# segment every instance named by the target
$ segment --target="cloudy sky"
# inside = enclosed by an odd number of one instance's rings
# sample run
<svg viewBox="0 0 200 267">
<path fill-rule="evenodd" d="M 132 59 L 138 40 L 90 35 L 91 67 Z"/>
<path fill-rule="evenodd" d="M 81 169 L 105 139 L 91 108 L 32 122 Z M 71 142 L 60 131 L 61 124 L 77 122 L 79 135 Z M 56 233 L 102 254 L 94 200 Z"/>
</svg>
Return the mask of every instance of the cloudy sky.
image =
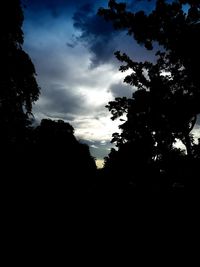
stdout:
<svg viewBox="0 0 200 267">
<path fill-rule="evenodd" d="M 137 44 L 133 39 L 129 37 L 123 32 L 118 32 L 114 31 L 111 25 L 98 16 L 96 14 L 99 7 L 107 7 L 108 0 L 23 0 L 25 7 L 24 12 L 25 18 L 23 27 L 25 40 L 24 44 L 24 48 L 29 54 L 36 68 L 38 82 L 41 89 L 41 93 L 39 101 L 35 104 L 34 109 L 35 120 L 39 121 L 43 118 L 62 119 L 70 123 L 75 129 L 76 138 L 90 145 L 92 155 L 98 159 L 97 163 L 100 167 L 103 159 L 109 152 L 112 133 L 118 131 L 118 126 L 119 122 L 114 122 L 110 120 L 110 114 L 105 106 L 108 102 L 118 96 L 131 96 L 134 89 L 123 83 L 123 79 L 124 75 L 118 71 L 119 65 L 113 54 L 117 50 L 128 53 L 134 60 L 151 60 L 153 56 L 152 52 L 148 52 Z M 135 0 L 127 0 L 128 5 L 136 11 L 142 8 L 151 9 L 153 4 L 152 2 Z"/>
</svg>

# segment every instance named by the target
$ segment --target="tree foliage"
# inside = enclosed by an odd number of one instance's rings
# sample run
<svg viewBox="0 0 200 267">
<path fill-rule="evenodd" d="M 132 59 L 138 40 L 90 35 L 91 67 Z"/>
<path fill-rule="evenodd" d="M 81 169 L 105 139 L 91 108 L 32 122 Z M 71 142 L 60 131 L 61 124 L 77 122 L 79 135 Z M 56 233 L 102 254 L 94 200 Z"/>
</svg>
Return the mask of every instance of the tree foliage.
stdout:
<svg viewBox="0 0 200 267">
<path fill-rule="evenodd" d="M 121 134 L 114 132 L 112 141 L 117 143 L 119 156 L 122 152 L 125 146 L 129 147 L 128 155 L 132 157 L 136 164 L 144 159 L 146 163 L 142 162 L 143 167 L 148 166 L 154 166 L 156 161 L 159 172 L 163 170 L 164 162 L 170 165 L 169 156 L 173 153 L 182 157 L 182 155 L 173 146 L 178 138 L 185 144 L 188 156 L 192 156 L 192 148 L 193 142 L 191 131 L 195 125 L 197 116 L 200 112 L 200 75 L 198 66 L 200 57 L 199 49 L 200 45 L 199 41 L 197 37 L 200 33 L 200 5 L 199 1 L 191 1 L 181 0 L 168 2 L 164 0 L 157 0 L 155 8 L 151 13 L 147 14 L 142 10 L 138 12 L 129 11 L 125 4 L 110 0 L 108 5 L 108 9 L 100 9 L 98 13 L 108 20 L 112 21 L 115 28 L 119 30 L 124 30 L 140 44 L 145 46 L 147 50 L 152 50 L 156 41 L 159 45 L 156 54 L 157 58 L 156 62 L 135 62 L 126 55 L 118 51 L 115 54 L 118 60 L 124 64 L 120 67 L 120 71 L 124 72 L 128 70 L 133 71 L 123 81 L 137 88 L 131 99 L 122 98 L 118 98 L 106 105 L 115 119 L 121 116 L 125 113 L 127 118 L 125 122 L 120 126 Z M 114 151 L 110 155 L 110 162 L 114 157 Z M 106 160 L 106 165 L 109 165 L 109 156 Z"/>
<path fill-rule="evenodd" d="M 0 80 L 0 143 L 2 155 L 1 164 L 1 181 L 5 182 L 5 191 L 11 199 L 18 199 L 21 195 L 24 204 L 27 200 L 35 202 L 40 201 L 43 203 L 47 200 L 60 204 L 56 199 L 61 199 L 65 205 L 66 203 L 65 197 L 76 192 L 85 192 L 93 185 L 96 168 L 95 162 L 90 153 L 88 146 L 77 141 L 74 135 L 74 128 L 68 123 L 61 120 L 55 121 L 43 119 L 37 127 L 31 126 L 32 110 L 33 103 L 39 98 L 39 88 L 36 79 L 36 74 L 34 66 L 29 56 L 23 49 L 23 36 L 22 25 L 24 17 L 20 0 L 10 0 L 1 2 L 1 11 L 3 15 L 0 16 L 1 33 L 0 38 L 1 73 Z"/>
<path fill-rule="evenodd" d="M 86 144 L 82 144 L 78 142 L 74 135 L 74 128 L 68 123 L 61 120 L 55 121 L 48 119 L 43 119 L 38 127 L 32 130 L 32 134 L 30 139 L 30 151 L 34 151 L 35 160 L 36 160 L 38 167 L 45 177 L 45 175 L 50 176 L 52 181 L 56 184 L 56 178 L 64 186 L 66 190 L 73 189 L 69 186 L 75 186 L 80 189 L 84 190 L 86 188 L 94 182 L 96 167 L 94 159 L 90 154 L 89 148 Z"/>
<path fill-rule="evenodd" d="M 22 25 L 24 17 L 21 5 L 19 0 L 13 0 L 11 1 L 5 1 L 1 3 L 1 12 L 5 14 L 1 16 L 0 22 L 1 26 L 1 36 L 0 47 L 1 61 L 0 96 L 0 120 L 2 139 L 7 139 L 10 143 L 14 142 L 22 136 L 23 136 L 25 129 L 28 124 L 32 109 L 32 104 L 39 98 L 39 88 L 35 79 L 36 74 L 34 66 L 28 54 L 23 49 L 23 38 Z"/>
</svg>

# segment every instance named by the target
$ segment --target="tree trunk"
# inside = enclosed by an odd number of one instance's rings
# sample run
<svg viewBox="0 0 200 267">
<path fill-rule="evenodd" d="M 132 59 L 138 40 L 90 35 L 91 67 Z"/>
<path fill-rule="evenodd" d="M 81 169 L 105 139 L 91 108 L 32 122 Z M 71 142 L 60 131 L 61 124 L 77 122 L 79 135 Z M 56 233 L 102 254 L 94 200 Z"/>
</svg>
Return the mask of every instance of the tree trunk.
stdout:
<svg viewBox="0 0 200 267">
<path fill-rule="evenodd" d="M 189 134 L 185 134 L 185 144 L 188 157 L 191 157 L 192 155 L 191 141 L 190 138 Z"/>
<path fill-rule="evenodd" d="M 195 124 L 197 119 L 197 115 L 194 115 L 191 119 L 189 124 L 189 128 L 187 132 L 186 131 L 184 135 L 185 139 L 185 144 L 188 157 L 191 158 L 192 156 L 192 147 L 190 137 L 190 133 L 194 127 Z"/>
</svg>

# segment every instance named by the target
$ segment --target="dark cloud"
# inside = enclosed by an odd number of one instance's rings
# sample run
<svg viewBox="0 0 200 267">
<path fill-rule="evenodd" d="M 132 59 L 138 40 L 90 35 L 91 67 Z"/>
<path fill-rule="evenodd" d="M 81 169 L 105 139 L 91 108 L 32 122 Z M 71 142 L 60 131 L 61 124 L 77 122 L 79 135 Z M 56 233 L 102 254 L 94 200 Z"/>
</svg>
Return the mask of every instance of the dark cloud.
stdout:
<svg viewBox="0 0 200 267">
<path fill-rule="evenodd" d="M 71 39 L 66 30 L 65 44 L 72 49 L 80 43 L 82 43 L 89 50 L 91 57 L 91 66 L 95 67 L 101 64 L 108 63 L 117 64 L 113 54 L 116 50 L 120 50 L 124 52 L 128 52 L 128 54 L 136 48 L 137 52 L 136 55 L 141 54 L 139 55 L 145 54 L 141 47 L 139 49 L 135 41 L 125 34 L 114 30 L 111 22 L 107 22 L 101 17 L 97 15 L 98 8 L 102 6 L 107 6 L 108 0 L 102 0 L 97 1 L 89 0 L 80 0 L 76 1 L 66 0 L 45 0 L 41 1 L 37 0 L 33 1 L 29 0 L 24 0 L 24 4 L 25 2 L 28 10 L 25 13 L 33 25 L 39 25 L 39 27 L 44 27 L 48 28 L 55 27 L 55 22 L 54 24 L 50 17 L 59 18 L 62 13 L 62 21 L 60 21 L 60 28 L 66 27 L 63 20 L 72 22 L 75 29 L 79 31 L 79 33 L 71 33 Z M 126 1 L 133 7 L 136 5 L 135 1 Z"/>
<path fill-rule="evenodd" d="M 126 53 L 131 56 L 135 60 L 143 61 L 146 60 L 152 60 L 154 53 L 154 51 L 147 52 L 147 51 L 144 47 L 140 46 L 134 41 L 132 37 L 128 36 L 124 31 L 116 31 L 113 27 L 111 22 L 106 21 L 101 17 L 97 14 L 97 8 L 95 9 L 93 4 L 89 3 L 78 8 L 74 14 L 73 19 L 74 23 L 74 27 L 82 33 L 74 40 L 74 46 L 77 42 L 77 41 L 81 42 L 88 48 L 91 53 L 92 57 L 91 59 L 93 68 L 101 64 L 112 62 L 114 64 L 116 64 L 113 53 L 118 50 Z M 133 9 L 137 7 L 135 1 L 127 1 L 129 7 Z M 142 3 L 147 1 L 139 1 L 141 5 L 142 2 L 141 8 L 145 7 L 144 3 Z M 69 46 L 73 47 L 72 42 Z"/>
<path fill-rule="evenodd" d="M 57 114 L 65 116 L 72 115 L 84 114 L 84 110 L 86 112 L 84 105 L 85 101 L 85 99 L 84 95 L 80 94 L 76 94 L 71 90 L 68 88 L 64 88 L 59 85 L 55 84 L 51 85 L 49 85 L 48 90 L 42 91 L 41 99 L 37 106 L 37 108 L 39 112 L 48 114 L 49 116 L 53 116 Z"/>
<path fill-rule="evenodd" d="M 81 7 L 82 11 L 84 6 L 86 10 L 86 12 L 89 5 L 93 5 L 97 8 L 102 7 L 107 7 L 108 1 L 109 0 L 100 0 L 96 1 L 92 0 L 21 0 L 22 2 L 26 7 L 38 12 L 43 11 L 47 11 L 47 10 L 51 11 L 53 15 L 57 16 L 61 10 L 68 10 L 70 11 L 77 8 Z M 126 2 L 127 6 L 128 9 L 136 11 L 143 9 L 147 11 L 148 12 L 152 10 L 155 5 L 155 1 L 153 0 L 152 1 L 146 0 L 130 0 L 122 1 L 120 0 L 116 2 Z"/>
<path fill-rule="evenodd" d="M 24 3 L 25 8 L 32 11 L 35 16 L 40 15 L 38 14 L 43 13 L 50 12 L 52 16 L 56 18 L 57 17 L 64 12 L 73 12 L 73 10 L 86 3 L 94 2 L 91 0 L 74 0 L 76 1 L 70 0 L 26 0 L 22 0 L 23 5 Z"/>
<path fill-rule="evenodd" d="M 74 26 L 82 31 L 82 37 L 86 37 L 89 35 L 93 35 L 96 37 L 101 36 L 107 38 L 105 37 L 110 37 L 111 34 L 112 36 L 112 32 L 113 28 L 111 24 L 106 22 L 103 18 L 97 15 L 97 10 L 94 9 L 94 5 L 90 3 L 89 3 L 80 7 L 74 14 L 73 18 L 74 22 Z"/>
<path fill-rule="evenodd" d="M 107 62 L 113 57 L 113 53 L 115 50 L 115 46 L 112 42 L 116 33 L 113 29 L 112 23 L 107 22 L 101 17 L 97 15 L 97 10 L 95 10 L 94 5 L 90 3 L 82 6 L 74 13 L 73 19 L 75 28 L 81 31 L 81 35 L 77 39 L 86 45 L 92 54 L 92 62 L 93 66 L 103 63 Z"/>
<path fill-rule="evenodd" d="M 30 0 L 22 0 L 22 2 L 25 6 L 26 8 L 30 8 L 38 11 L 40 10 L 47 9 L 52 10 L 52 11 L 57 9 L 58 7 L 59 9 L 68 5 L 70 5 L 71 1 L 72 2 L 74 1 L 62 0 Z"/>
<path fill-rule="evenodd" d="M 33 17 L 38 17 L 42 14 L 50 12 L 52 16 L 56 18 L 57 17 L 60 15 L 62 10 L 67 8 L 67 1 L 65 0 L 43 0 L 41 1 L 37 0 L 31 1 L 33 0 L 22 0 L 22 4 L 23 3 L 25 7 L 25 11 L 27 10 L 31 12 Z"/>
<path fill-rule="evenodd" d="M 124 96 L 129 98 L 132 97 L 133 91 L 134 91 L 133 87 L 132 87 L 128 85 L 119 83 L 114 83 L 116 84 L 112 84 L 109 89 L 111 92 L 114 98 L 119 97 L 124 97 Z"/>
</svg>

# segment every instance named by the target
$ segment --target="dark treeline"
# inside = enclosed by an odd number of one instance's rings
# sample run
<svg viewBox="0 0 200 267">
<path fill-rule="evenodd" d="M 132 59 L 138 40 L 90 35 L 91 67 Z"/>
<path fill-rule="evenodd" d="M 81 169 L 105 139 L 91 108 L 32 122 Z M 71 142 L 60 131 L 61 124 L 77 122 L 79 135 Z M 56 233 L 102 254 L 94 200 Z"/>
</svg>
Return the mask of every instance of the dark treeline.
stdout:
<svg viewBox="0 0 200 267">
<path fill-rule="evenodd" d="M 200 139 L 196 143 L 191 132 L 196 123 L 197 116 L 200 112 L 200 78 L 198 65 L 200 57 L 199 49 L 200 45 L 199 37 L 200 29 L 200 6 L 199 1 L 181 0 L 168 3 L 163 0 L 157 0 L 155 9 L 148 15 L 143 11 L 135 13 L 129 12 L 125 4 L 117 3 L 111 0 L 108 9 L 100 9 L 98 14 L 113 22 L 115 28 L 119 30 L 125 30 L 140 44 L 145 46 L 149 50 L 153 49 L 155 42 L 159 44 L 160 50 L 156 52 L 157 62 L 135 62 L 125 54 L 118 51 L 114 55 L 124 64 L 119 68 L 122 72 L 131 69 L 132 73 L 125 78 L 125 82 L 137 88 L 131 99 L 123 97 L 109 103 L 107 107 L 111 112 L 113 120 L 125 115 L 125 119 L 120 126 L 121 133 L 114 133 L 112 142 L 116 144 L 117 149 L 112 149 L 109 155 L 105 159 L 105 167 L 101 170 L 97 170 L 94 159 L 90 154 L 88 146 L 77 141 L 74 135 L 74 129 L 70 124 L 60 120 L 55 121 L 44 118 L 36 128 L 32 126 L 32 105 L 39 98 L 40 90 L 36 81 L 36 74 L 34 66 L 28 55 L 23 49 L 23 34 L 22 30 L 23 16 L 22 8 L 19 0 L 12 0 L 1 4 L 2 9 L 7 14 L 6 19 L 1 17 L 2 32 L 0 46 L 2 68 L 0 82 L 0 132 L 1 162 L 1 181 L 5 186 L 6 190 L 16 194 L 37 194 L 41 197 L 64 197 L 68 194 L 96 194 L 121 192 L 127 194 L 161 192 L 171 192 L 184 191 L 185 183 L 190 180 L 195 186 L 200 162 Z M 180 140 L 185 146 L 186 152 L 174 147 L 176 140 Z"/>
<path fill-rule="evenodd" d="M 29 56 L 22 48 L 23 40 L 22 24 L 24 19 L 20 0 L 1 2 L 1 9 L 7 16 L 1 16 L 1 39 L 0 46 L 1 59 L 0 98 L 0 137 L 1 159 L 1 188 L 3 192 L 9 196 L 20 198 L 25 195 L 35 201 L 42 198 L 55 198 L 64 197 L 68 194 L 84 192 L 89 192 L 93 186 L 93 182 L 96 174 L 96 167 L 94 159 L 90 154 L 88 146 L 77 141 L 74 135 L 74 129 L 70 124 L 60 120 L 56 121 L 48 119 L 43 119 L 38 127 L 33 127 L 32 123 L 33 119 L 32 106 L 39 98 L 40 90 L 36 80 L 36 74 L 34 66 Z M 27 198 L 22 199 L 25 202 Z"/>
<path fill-rule="evenodd" d="M 200 43 L 198 36 L 200 35 L 200 4 L 198 0 L 183 0 L 171 1 L 159 0 L 155 1 L 155 9 L 148 14 L 142 10 L 136 13 L 130 12 L 126 4 L 110 0 L 107 9 L 99 9 L 99 15 L 112 22 L 116 30 L 123 30 L 148 50 L 154 49 L 156 58 L 153 62 L 136 62 L 124 53 L 118 51 L 114 54 L 123 64 L 120 68 L 121 73 L 131 69 L 131 74 L 127 75 L 124 82 L 137 88 L 130 99 L 120 97 L 109 103 L 107 107 L 111 113 L 114 120 L 124 115 L 126 119 L 119 127 L 122 133 L 114 133 L 112 141 L 116 144 L 118 150 L 112 149 L 105 161 L 105 174 L 111 178 L 111 184 L 116 184 L 117 188 L 125 187 L 138 192 L 161 192 L 184 191 L 185 183 L 190 181 L 194 187 L 197 182 L 200 162 L 200 139 L 195 140 L 192 131 L 197 121 L 197 117 L 200 112 L 200 75 L 198 66 L 200 59 L 199 47 Z M 186 151 L 177 148 L 173 145 L 179 140 L 184 145 Z"/>
</svg>

